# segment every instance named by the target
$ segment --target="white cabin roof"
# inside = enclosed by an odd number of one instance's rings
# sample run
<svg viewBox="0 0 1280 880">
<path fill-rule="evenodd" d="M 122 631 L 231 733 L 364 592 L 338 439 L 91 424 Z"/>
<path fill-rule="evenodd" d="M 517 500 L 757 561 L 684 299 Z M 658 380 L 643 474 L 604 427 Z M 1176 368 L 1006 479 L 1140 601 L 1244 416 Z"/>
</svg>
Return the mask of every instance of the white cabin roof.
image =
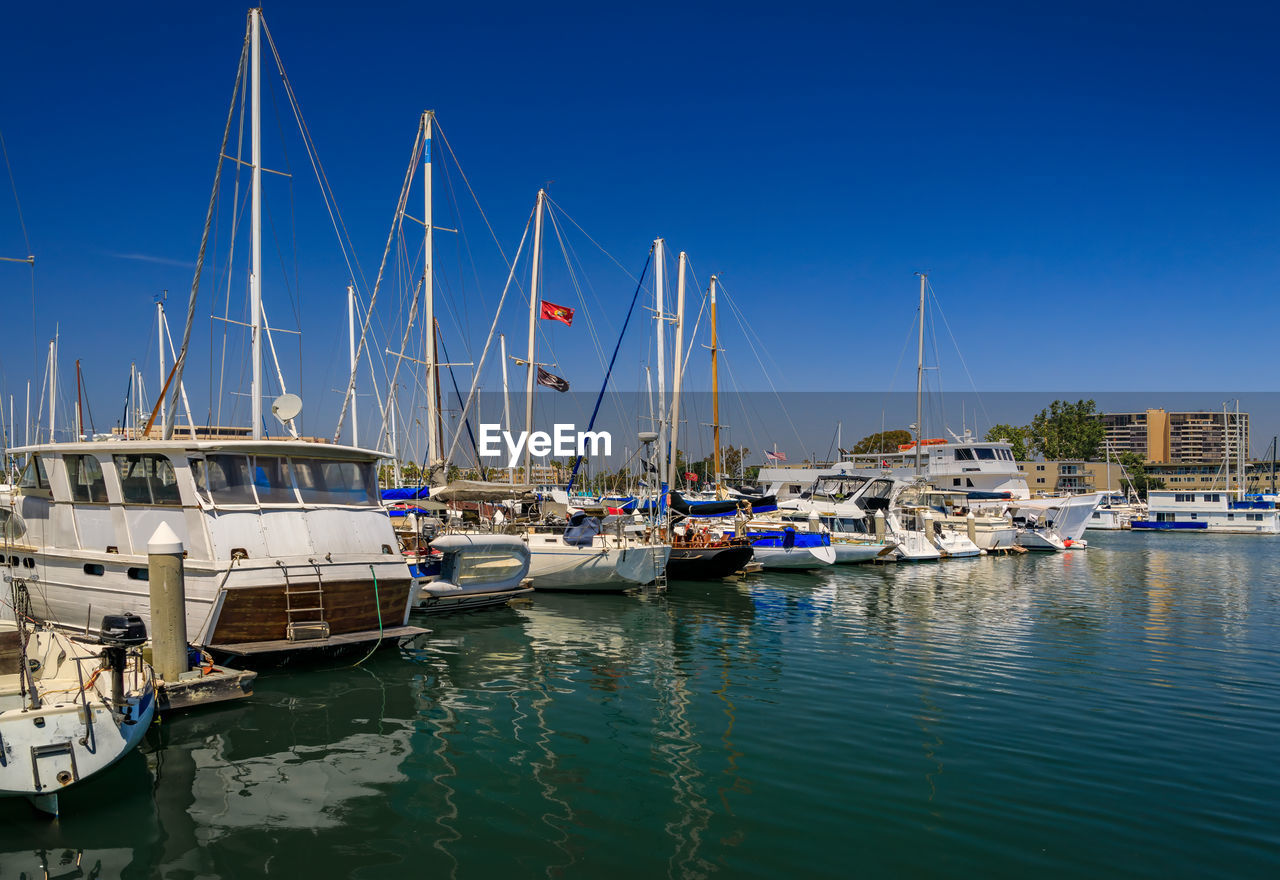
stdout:
<svg viewBox="0 0 1280 880">
<path fill-rule="evenodd" d="M 61 455 L 66 454 L 127 454 L 150 453 L 162 454 L 209 453 L 230 453 L 336 459 L 351 461 L 375 461 L 390 457 L 384 453 L 361 448 L 289 438 L 256 440 L 249 439 L 197 440 L 176 438 L 169 440 L 131 440 L 117 439 L 43 444 L 17 447 L 10 450 L 11 454 Z"/>
</svg>

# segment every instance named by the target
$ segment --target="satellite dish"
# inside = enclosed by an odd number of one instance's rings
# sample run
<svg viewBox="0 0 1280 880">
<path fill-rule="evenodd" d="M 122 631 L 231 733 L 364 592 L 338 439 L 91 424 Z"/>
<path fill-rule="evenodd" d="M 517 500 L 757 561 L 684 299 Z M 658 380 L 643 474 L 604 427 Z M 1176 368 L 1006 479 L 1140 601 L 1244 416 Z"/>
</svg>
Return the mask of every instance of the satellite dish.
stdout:
<svg viewBox="0 0 1280 880">
<path fill-rule="evenodd" d="M 643 443 L 648 443 L 656 441 L 658 437 L 658 432 L 640 432 L 638 436 L 639 440 Z"/>
<path fill-rule="evenodd" d="M 298 416 L 302 408 L 302 401 L 299 396 L 291 393 L 286 393 L 275 399 L 271 406 L 271 411 L 282 423 L 291 421 Z"/>
</svg>

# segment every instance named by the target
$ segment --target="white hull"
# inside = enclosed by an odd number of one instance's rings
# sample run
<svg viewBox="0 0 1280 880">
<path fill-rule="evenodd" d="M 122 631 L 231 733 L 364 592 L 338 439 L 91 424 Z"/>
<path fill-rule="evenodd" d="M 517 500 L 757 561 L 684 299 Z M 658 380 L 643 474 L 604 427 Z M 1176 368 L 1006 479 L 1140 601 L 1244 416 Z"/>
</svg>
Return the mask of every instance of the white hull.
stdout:
<svg viewBox="0 0 1280 880">
<path fill-rule="evenodd" d="M 848 541 L 832 536 L 832 548 L 835 554 L 835 564 L 849 564 L 866 562 L 874 560 L 883 555 L 891 555 L 893 549 L 892 545 Z"/>
<path fill-rule="evenodd" d="M 780 548 L 753 546 L 753 560 L 760 563 L 767 570 L 807 570 L 820 568 L 833 564 L 837 561 L 836 552 L 832 546 L 825 546 L 808 548 L 802 547 Z"/>
<path fill-rule="evenodd" d="M 448 589 L 443 586 L 435 586 L 435 582 L 415 583 L 415 598 L 412 611 L 416 614 L 444 614 L 493 607 L 503 605 L 515 598 L 531 593 L 533 587 L 529 586 L 500 590 L 466 590 L 455 587 Z"/>
<path fill-rule="evenodd" d="M 8 567 L 15 578 L 31 571 L 39 572 L 27 591 L 36 618 L 70 629 L 94 633 L 103 615 L 128 612 L 138 614 L 151 631 L 149 581 L 130 576 L 131 571 L 147 572 L 147 558 L 80 551 L 34 550 L 18 548 L 19 558 L 32 558 L 34 568 Z M 241 588 L 272 587 L 285 588 L 281 565 L 297 580 L 315 577 L 318 568 L 324 583 L 368 578 L 370 566 L 368 557 L 357 562 L 327 562 L 309 557 L 282 557 L 269 563 L 261 559 L 220 566 L 187 561 L 184 568 L 186 626 L 189 640 L 195 645 L 212 645 L 219 611 L 228 593 Z M 372 567 L 382 584 L 405 580 L 409 573 L 404 561 L 383 554 Z M 388 624 L 403 625 L 409 608 Z M 90 574 L 96 565 L 102 569 L 101 575 Z"/>
<path fill-rule="evenodd" d="M 965 535 L 944 531 L 942 535 L 937 536 L 934 542 L 944 557 L 953 558 L 975 557 L 981 555 L 983 551 L 978 545 L 968 539 Z"/>
<path fill-rule="evenodd" d="M 553 590 L 615 592 L 654 582 L 664 573 L 670 549 L 667 545 L 653 545 L 602 535 L 596 536 L 591 546 L 579 547 L 566 544 L 560 535 L 535 533 L 527 536 L 531 559 L 529 573 L 534 589 Z"/>
<path fill-rule="evenodd" d="M 1066 549 L 1066 544 L 1060 537 L 1050 532 L 1038 530 L 1023 530 L 1018 533 L 1017 541 L 1019 546 L 1029 550 L 1050 551 L 1062 551 Z"/>
<path fill-rule="evenodd" d="M 100 664 L 98 652 L 45 629 L 32 633 L 27 650 L 42 703 L 39 708 L 25 708 L 18 673 L 0 674 L 0 746 L 5 760 L 0 763 L 0 796 L 28 796 L 37 808 L 55 815 L 58 811 L 57 793 L 108 767 L 139 744 L 154 715 L 156 706 L 154 684 L 148 667 L 125 671 L 126 700 L 123 711 L 116 711 L 109 701 L 111 672 L 102 672 L 92 686 L 86 686 L 81 700 L 81 682 L 88 682 Z M 0 632 L 17 633 L 12 623 L 0 624 Z M 86 725 L 86 709 L 92 721 Z"/>
<path fill-rule="evenodd" d="M 1022 516 L 1029 512 L 1034 512 L 1036 519 L 1041 522 L 1052 523 L 1053 529 L 1061 538 L 1074 541 L 1082 538 L 1094 511 L 1102 499 L 1102 492 L 1054 498 L 1035 499 L 1013 503 Z"/>
</svg>

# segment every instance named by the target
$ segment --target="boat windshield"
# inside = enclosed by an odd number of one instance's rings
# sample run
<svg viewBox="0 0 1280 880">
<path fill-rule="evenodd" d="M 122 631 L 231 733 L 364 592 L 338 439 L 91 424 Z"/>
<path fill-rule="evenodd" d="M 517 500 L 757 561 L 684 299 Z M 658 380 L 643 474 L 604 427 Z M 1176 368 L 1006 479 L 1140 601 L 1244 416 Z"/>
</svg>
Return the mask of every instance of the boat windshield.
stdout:
<svg viewBox="0 0 1280 880">
<path fill-rule="evenodd" d="M 127 504 L 177 505 L 181 503 L 175 472 L 172 464 L 166 456 L 155 454 L 118 454 L 113 457 L 121 482 L 122 500 Z"/>
<path fill-rule="evenodd" d="M 815 496 L 826 497 L 839 501 L 850 497 L 867 482 L 868 478 L 864 477 L 846 477 L 836 478 L 829 477 L 817 479 L 811 494 Z"/>
<path fill-rule="evenodd" d="M 212 454 L 202 458 L 192 458 L 190 462 L 197 486 L 205 497 L 220 505 L 285 504 L 314 504 L 356 506 L 375 506 L 379 504 L 374 463 L 336 460 L 228 454 Z"/>
</svg>

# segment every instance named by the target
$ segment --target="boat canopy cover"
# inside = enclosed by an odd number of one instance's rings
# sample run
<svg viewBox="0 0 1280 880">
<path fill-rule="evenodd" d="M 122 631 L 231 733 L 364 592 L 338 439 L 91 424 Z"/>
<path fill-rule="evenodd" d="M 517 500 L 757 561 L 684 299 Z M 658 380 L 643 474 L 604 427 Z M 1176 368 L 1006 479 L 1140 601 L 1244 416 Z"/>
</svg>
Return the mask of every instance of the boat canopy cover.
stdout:
<svg viewBox="0 0 1280 880">
<path fill-rule="evenodd" d="M 419 499 L 424 499 L 428 497 L 430 493 L 430 487 L 426 486 L 419 487 L 403 487 L 384 489 L 381 492 L 381 498 L 385 501 L 395 501 Z"/>
<path fill-rule="evenodd" d="M 481 481 L 457 480 L 430 493 L 432 499 L 442 501 L 489 501 L 523 499 L 533 494 L 533 486 L 525 484 L 513 484 Z"/>
<path fill-rule="evenodd" d="M 734 515 L 738 510 L 740 502 L 746 501 L 750 504 L 753 513 L 761 513 L 777 510 L 776 496 L 741 496 L 721 501 L 688 501 L 676 490 L 670 490 L 670 508 L 683 515 L 694 517 L 721 517 Z"/>
<path fill-rule="evenodd" d="M 585 547 L 591 545 L 595 536 L 602 533 L 603 529 L 600 519 L 583 513 L 575 513 L 571 517 L 564 533 L 564 542 L 571 546 Z"/>
<path fill-rule="evenodd" d="M 965 493 L 970 500 L 1010 500 L 1012 497 L 1011 493 L 1006 491 L 1001 492 L 976 490 L 967 490 Z"/>
</svg>

